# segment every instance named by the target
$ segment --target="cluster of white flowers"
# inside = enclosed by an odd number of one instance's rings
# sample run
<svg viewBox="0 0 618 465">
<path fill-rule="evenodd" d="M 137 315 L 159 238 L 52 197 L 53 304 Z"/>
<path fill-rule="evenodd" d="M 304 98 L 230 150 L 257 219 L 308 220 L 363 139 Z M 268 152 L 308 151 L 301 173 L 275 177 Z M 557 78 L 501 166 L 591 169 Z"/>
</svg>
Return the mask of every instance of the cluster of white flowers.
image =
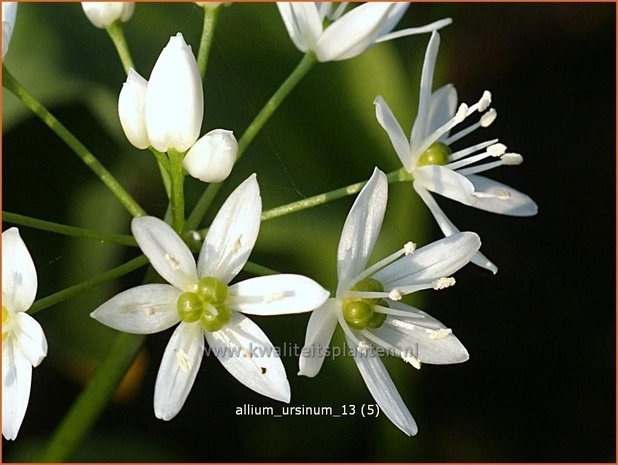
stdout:
<svg viewBox="0 0 618 465">
<path fill-rule="evenodd" d="M 277 315 L 311 312 L 298 374 L 311 377 L 317 376 L 337 324 L 343 329 L 348 345 L 356 349 L 354 359 L 368 388 L 387 417 L 408 436 L 416 434 L 417 426 L 373 347 L 384 348 L 418 369 L 423 364 L 452 364 L 467 361 L 468 353 L 449 327 L 424 312 L 401 302 L 405 295 L 428 289 L 440 290 L 456 283 L 452 275 L 471 261 L 496 273 L 497 267 L 479 252 L 481 241 L 475 233 L 458 231 L 438 206 L 430 191 L 471 206 L 500 214 L 527 216 L 536 214 L 537 206 L 528 196 L 477 174 L 501 165 L 521 164 L 521 155 L 509 152 L 495 139 L 453 151 L 450 146 L 477 129 L 489 126 L 496 118 L 489 91 L 484 92 L 478 103 L 457 105 L 457 94 L 452 84 L 433 91 L 432 84 L 440 37 L 436 31 L 452 22 L 448 18 L 426 26 L 392 32 L 408 7 L 408 3 L 370 2 L 346 12 L 348 4 L 291 2 L 276 4 L 293 43 L 302 52 L 313 54 L 321 62 L 344 60 L 358 55 L 376 43 L 417 33 L 431 33 L 422 72 L 418 113 L 408 140 L 382 96 L 375 99 L 376 118 L 387 133 L 409 179 L 447 237 L 418 249 L 411 241 L 390 256 L 366 267 L 380 231 L 387 206 L 388 184 L 385 174 L 377 168 L 357 197 L 343 226 L 337 256 L 338 287 L 332 295 L 313 280 L 297 274 L 277 274 L 231 283 L 248 261 L 259 232 L 262 204 L 256 175 L 249 176 L 226 200 L 207 231 L 197 262 L 181 237 L 162 220 L 147 215 L 133 219 L 130 230 L 154 269 L 170 284 L 146 284 L 119 293 L 92 312 L 91 317 L 117 330 L 139 334 L 153 334 L 177 325 L 163 355 L 154 390 L 154 412 L 159 419 L 170 420 L 183 408 L 196 378 L 207 342 L 227 371 L 249 389 L 281 402 L 290 402 L 290 384 L 277 351 L 263 331 L 245 315 Z M 236 160 L 239 146 L 231 130 L 215 129 L 200 137 L 204 108 L 202 83 L 194 54 L 180 32 L 171 38 L 155 63 L 148 81 L 131 68 L 118 98 L 118 115 L 127 139 L 136 148 L 181 155 L 183 167 L 191 176 L 206 182 L 221 182 L 228 177 Z M 15 439 L 28 405 L 32 367 L 38 365 L 47 353 L 47 343 L 40 325 L 26 313 L 36 297 L 37 277 L 32 258 L 15 227 L 2 233 L 3 436 Z M 98 28 L 129 20 L 134 10 L 134 3 L 90 2 L 82 4 L 86 16 Z M 16 3 L 3 3 L 3 57 L 14 27 Z M 476 113 L 479 121 L 452 135 L 451 131 Z M 217 8 L 221 3 L 197 3 L 206 8 Z"/>
</svg>

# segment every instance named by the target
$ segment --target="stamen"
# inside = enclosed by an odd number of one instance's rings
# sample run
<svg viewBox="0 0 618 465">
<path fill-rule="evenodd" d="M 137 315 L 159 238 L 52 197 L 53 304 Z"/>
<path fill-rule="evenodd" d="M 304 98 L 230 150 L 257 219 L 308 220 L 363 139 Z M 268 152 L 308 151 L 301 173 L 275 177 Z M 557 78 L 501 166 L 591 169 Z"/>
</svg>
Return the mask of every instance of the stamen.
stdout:
<svg viewBox="0 0 618 465">
<path fill-rule="evenodd" d="M 401 300 L 402 296 L 401 292 L 397 289 L 392 289 L 389 293 L 389 299 L 394 300 L 392 301 L 397 301 Z"/>
<path fill-rule="evenodd" d="M 434 290 L 441 290 L 452 286 L 456 284 L 455 278 L 451 277 L 441 277 L 443 278 L 439 278 L 432 283 Z"/>
<path fill-rule="evenodd" d="M 356 277 L 351 283 L 350 287 L 376 273 L 380 270 L 396 260 L 403 255 L 406 254 L 407 247 L 410 242 L 401 249 L 381 260 L 377 262 L 365 270 Z"/>
<path fill-rule="evenodd" d="M 376 344 L 382 347 L 391 353 L 402 358 L 406 362 L 419 369 L 421 365 L 419 360 L 413 355 L 406 351 L 405 352 L 391 344 L 382 339 L 375 334 L 370 331 L 366 330 L 362 330 L 361 333 L 367 338 Z"/>
<path fill-rule="evenodd" d="M 487 152 L 492 156 L 497 157 L 502 155 L 505 154 L 507 148 L 504 144 L 498 143 L 487 148 Z"/>
<path fill-rule="evenodd" d="M 453 153 L 448 156 L 448 161 L 452 162 L 472 154 L 478 151 L 480 151 L 498 142 L 498 139 L 495 139 L 488 141 L 474 145 L 465 149 L 460 150 Z M 446 142 L 450 142 L 448 138 Z"/>
<path fill-rule="evenodd" d="M 481 126 L 485 128 L 489 126 L 494 122 L 497 117 L 497 113 L 495 109 L 492 108 L 481 116 L 480 123 Z"/>
<path fill-rule="evenodd" d="M 440 328 L 440 329 L 433 331 L 429 336 L 430 339 L 435 340 L 439 340 L 444 339 L 452 334 L 452 329 L 448 328 Z"/>
<path fill-rule="evenodd" d="M 523 158 L 520 154 L 516 153 L 505 153 L 501 158 L 502 163 L 505 165 L 518 165 L 522 163 L 523 162 Z"/>
<path fill-rule="evenodd" d="M 427 25 L 419 27 L 409 28 L 393 32 L 378 38 L 375 43 L 383 42 L 395 39 L 412 35 L 428 33 L 438 30 L 452 23 L 452 18 L 444 18 L 444 19 L 436 21 Z"/>
<path fill-rule="evenodd" d="M 447 133 L 454 127 L 461 123 L 468 115 L 468 106 L 464 103 L 462 103 L 456 113 L 454 117 L 427 137 L 419 148 L 414 151 L 412 159 L 416 162 L 425 151 L 434 143 Z M 449 143 L 443 142 L 447 145 Z"/>
<path fill-rule="evenodd" d="M 406 242 L 408 243 L 404 244 L 404 253 L 406 256 L 412 254 L 416 249 L 416 244 L 413 242 Z"/>
<path fill-rule="evenodd" d="M 192 240 L 196 242 L 200 242 L 202 241 L 202 237 L 199 231 L 195 230 L 194 230 L 190 232 L 190 233 Z"/>
<path fill-rule="evenodd" d="M 464 167 L 482 160 L 488 157 L 492 156 L 488 149 L 488 151 L 469 157 L 448 164 L 444 167 L 454 170 Z"/>
<path fill-rule="evenodd" d="M 478 105 L 478 111 L 480 112 L 484 112 L 489 106 L 491 104 L 492 98 L 491 92 L 485 90 L 482 96 L 477 105 Z"/>
<path fill-rule="evenodd" d="M 180 264 L 176 257 L 170 253 L 165 253 L 165 258 L 168 263 L 173 270 L 177 270 L 180 268 Z"/>
<path fill-rule="evenodd" d="M 411 365 L 415 368 L 420 370 L 421 368 L 421 363 L 419 359 L 414 356 L 410 354 L 402 354 L 402 359 L 407 363 Z"/>
<path fill-rule="evenodd" d="M 350 290 L 350 291 L 346 293 L 346 297 L 350 298 L 367 299 L 375 299 L 390 298 L 388 292 L 376 292 L 358 291 L 354 291 Z"/>
</svg>

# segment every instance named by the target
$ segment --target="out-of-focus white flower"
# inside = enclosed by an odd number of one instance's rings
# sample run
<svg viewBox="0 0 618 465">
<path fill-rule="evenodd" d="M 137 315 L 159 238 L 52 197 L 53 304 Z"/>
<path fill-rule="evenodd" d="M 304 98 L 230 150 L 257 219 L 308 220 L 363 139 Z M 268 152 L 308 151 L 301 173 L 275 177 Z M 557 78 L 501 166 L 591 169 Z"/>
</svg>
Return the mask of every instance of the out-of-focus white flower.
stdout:
<svg viewBox="0 0 618 465">
<path fill-rule="evenodd" d="M 140 75 L 135 70 L 131 68 L 119 96 L 118 109 L 121 124 L 127 138 L 131 144 L 140 149 L 145 149 L 149 147 L 150 143 L 146 129 L 144 108 L 148 82 Z"/>
<path fill-rule="evenodd" d="M 171 149 L 180 152 L 185 152 L 195 143 L 198 138 L 202 123 L 204 106 L 202 85 L 197 63 L 190 46 L 187 45 L 182 34 L 178 33 L 170 39 L 158 58 L 151 73 L 147 87 L 145 103 L 145 118 L 148 137 L 151 145 L 160 152 L 166 152 Z"/>
<path fill-rule="evenodd" d="M 2 2 L 2 58 L 6 55 L 15 25 L 18 2 Z"/>
<path fill-rule="evenodd" d="M 366 186 L 362 190 L 349 213 L 340 238 L 337 260 L 338 285 L 335 298 L 328 299 L 325 304 L 312 313 L 307 329 L 305 342 L 299 362 L 299 375 L 314 377 L 320 370 L 331 339 L 338 322 L 342 328 L 359 370 L 369 390 L 384 413 L 396 426 L 409 435 L 417 434 L 417 426 L 386 370 L 376 350 L 376 346 L 418 368 L 423 364 L 449 364 L 465 362 L 469 354 L 449 328 L 422 311 L 399 302 L 402 296 L 424 289 L 442 289 L 455 283 L 450 275 L 468 263 L 480 247 L 479 236 L 469 232 L 458 233 L 417 250 L 413 243 L 407 243 L 403 248 L 366 269 L 366 265 L 380 231 L 387 203 L 387 180 L 385 174 L 376 169 Z"/>
<path fill-rule="evenodd" d="M 506 147 L 495 139 L 487 141 L 453 152 L 449 146 L 476 130 L 490 126 L 496 118 L 496 111 L 490 107 L 492 95 L 486 90 L 478 102 L 470 106 L 463 103 L 457 107 L 457 93 L 455 88 L 449 84 L 432 93 L 432 84 L 440 37 L 436 31 L 431 37 L 425 57 L 422 74 L 418 112 L 409 140 L 382 97 L 378 96 L 375 101 L 377 119 L 388 135 L 405 169 L 413 179 L 414 188 L 429 207 L 444 234 L 448 236 L 459 231 L 439 207 L 429 191 L 439 194 L 469 206 L 496 213 L 515 216 L 531 216 L 537 213 L 537 205 L 530 197 L 506 185 L 477 174 L 502 165 L 518 165 L 524 160 L 520 154 L 506 152 Z M 480 252 L 473 259 L 474 263 L 495 273 L 498 268 Z M 453 134 L 451 131 L 476 112 L 482 114 L 477 122 Z M 487 159 L 494 160 L 487 163 L 479 163 Z"/>
<path fill-rule="evenodd" d="M 92 317 L 113 328 L 133 333 L 149 334 L 165 330 L 178 323 L 163 356 L 155 387 L 154 403 L 155 415 L 162 420 L 171 420 L 182 408 L 197 375 L 204 351 L 204 337 L 225 368 L 244 385 L 263 395 L 285 402 L 290 401 L 290 388 L 284 368 L 275 348 L 258 326 L 242 314 L 272 315 L 307 312 L 321 305 L 328 297 L 329 293 L 311 279 L 302 276 L 286 274 L 252 278 L 233 285 L 228 285 L 245 264 L 255 243 L 260 226 L 261 200 L 256 179 L 254 174 L 237 188 L 225 202 L 210 227 L 202 247 L 197 264 L 187 246 L 169 226 L 157 218 L 144 216 L 133 220 L 132 231 L 140 247 L 160 275 L 171 284 L 144 285 L 123 292 L 102 305 L 92 313 Z"/>
<path fill-rule="evenodd" d="M 451 19 L 447 18 L 419 28 L 412 28 L 391 32 L 404 14 L 410 3 L 400 2 L 368 2 L 344 14 L 348 2 L 340 3 L 333 12 L 333 3 L 297 2 L 277 2 L 278 8 L 290 37 L 298 49 L 303 52 L 313 51 L 320 62 L 336 61 L 343 60 L 357 56 L 376 43 L 410 35 L 424 33 L 439 29 L 451 23 Z M 328 26 L 324 26 L 325 21 L 331 22 Z"/>
<path fill-rule="evenodd" d="M 236 160 L 238 151 L 238 143 L 231 130 L 216 129 L 202 136 L 191 148 L 183 160 L 183 166 L 190 175 L 204 182 L 214 183 L 223 181 L 229 176 Z"/>
<path fill-rule="evenodd" d="M 20 236 L 17 228 L 11 228 L 2 233 L 2 434 L 6 439 L 15 440 L 27 410 L 31 387 L 32 368 L 39 365 L 47 353 L 47 342 L 42 329 L 38 322 L 26 313 L 34 301 L 37 289 L 37 276 L 35 267 L 29 252 Z"/>
<path fill-rule="evenodd" d="M 198 6 L 207 8 L 214 9 L 220 6 L 224 2 L 195 2 Z"/>
<path fill-rule="evenodd" d="M 81 2 L 83 10 L 87 17 L 93 25 L 99 28 L 107 28 L 116 21 L 127 22 L 133 14 L 135 7 L 135 2 L 122 2 Z"/>
</svg>

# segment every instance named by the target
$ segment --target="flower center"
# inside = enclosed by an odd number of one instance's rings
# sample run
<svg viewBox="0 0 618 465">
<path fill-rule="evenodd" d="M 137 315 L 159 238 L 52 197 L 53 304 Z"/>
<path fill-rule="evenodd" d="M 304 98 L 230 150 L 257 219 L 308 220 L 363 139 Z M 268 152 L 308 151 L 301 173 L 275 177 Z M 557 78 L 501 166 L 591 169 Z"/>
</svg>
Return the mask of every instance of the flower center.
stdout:
<svg viewBox="0 0 618 465">
<path fill-rule="evenodd" d="M 2 340 L 4 341 L 8 335 L 8 325 L 10 318 L 10 316 L 7 308 L 3 305 L 2 306 Z"/>
<path fill-rule="evenodd" d="M 379 328 L 384 322 L 386 318 L 385 314 L 375 311 L 374 305 L 385 305 L 381 299 L 367 298 L 349 298 L 343 300 L 343 316 L 348 325 L 354 329 L 360 330 L 368 328 Z M 367 278 L 358 282 L 351 290 L 358 292 L 383 292 L 383 287 L 380 282 L 372 278 Z"/>
<path fill-rule="evenodd" d="M 435 142 L 424 152 L 421 155 L 417 163 L 417 166 L 438 165 L 442 166 L 448 164 L 448 156 L 452 154 L 452 150 L 445 144 L 441 142 Z"/>
<path fill-rule="evenodd" d="M 206 331 L 213 332 L 220 330 L 229 320 L 231 316 L 231 312 L 225 302 L 228 296 L 228 286 L 224 283 L 214 277 L 204 277 L 199 280 L 195 291 L 184 292 L 179 295 L 177 302 L 177 310 L 181 321 L 189 323 L 199 321 L 201 325 Z"/>
</svg>

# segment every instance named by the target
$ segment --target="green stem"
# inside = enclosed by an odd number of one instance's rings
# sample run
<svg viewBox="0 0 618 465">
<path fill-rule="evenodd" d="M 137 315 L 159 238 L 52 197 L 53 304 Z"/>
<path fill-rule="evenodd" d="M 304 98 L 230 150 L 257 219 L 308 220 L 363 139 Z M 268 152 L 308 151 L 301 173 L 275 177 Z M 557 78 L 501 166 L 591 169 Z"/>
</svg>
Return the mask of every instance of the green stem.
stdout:
<svg viewBox="0 0 618 465">
<path fill-rule="evenodd" d="M 69 411 L 54 433 L 39 459 L 40 462 L 65 462 L 69 460 L 75 448 L 82 440 L 92 427 L 94 422 L 99 416 L 109 402 L 115 389 L 130 366 L 145 340 L 145 336 L 125 333 L 120 333 L 116 338 L 103 362 L 98 367 L 96 372 L 87 385 L 81 392 Z"/>
<path fill-rule="evenodd" d="M 166 154 L 158 151 L 152 147 L 147 148 L 150 150 L 152 154 L 156 157 L 161 176 L 168 199 L 171 197 L 171 187 L 170 166 L 170 162 Z"/>
<path fill-rule="evenodd" d="M 203 80 L 206 73 L 208 61 L 218 17 L 220 8 L 212 8 L 205 6 L 203 7 L 204 13 L 204 21 L 197 61 L 200 74 Z"/>
<path fill-rule="evenodd" d="M 184 172 L 182 162 L 184 154 L 169 150 L 170 162 L 171 190 L 171 199 L 170 197 L 172 216 L 172 224 L 173 228 L 178 234 L 182 236 L 185 225 L 185 213 L 184 190 L 183 186 L 184 182 Z"/>
<path fill-rule="evenodd" d="M 14 94 L 29 108 L 59 137 L 66 143 L 99 178 L 133 216 L 142 216 L 146 214 L 145 212 L 115 178 L 81 142 L 63 125 L 38 101 L 26 91 L 16 79 L 11 74 L 5 66 L 3 66 L 3 86 Z"/>
<path fill-rule="evenodd" d="M 314 65 L 317 61 L 315 57 L 312 53 L 307 53 L 294 70 L 272 96 L 245 131 L 238 142 L 239 147 L 238 151 L 237 160 L 241 157 L 248 146 L 288 95 Z M 187 229 L 192 230 L 198 227 L 208 209 L 221 187 L 222 183 L 213 183 L 208 186 L 196 204 L 187 221 Z"/>
<path fill-rule="evenodd" d="M 116 21 L 106 28 L 106 30 L 114 45 L 124 68 L 126 74 L 128 74 L 130 68 L 135 68 L 123 31 L 122 25 L 120 21 Z"/>
<path fill-rule="evenodd" d="M 259 276 L 264 276 L 269 275 L 280 274 L 279 272 L 270 268 L 248 261 L 244 265 L 243 270 L 249 273 Z"/>
<path fill-rule="evenodd" d="M 294 202 L 264 211 L 261 216 L 261 221 L 265 221 L 314 207 L 351 195 L 355 194 L 360 191 L 367 181 L 362 181 L 350 185 Z M 409 181 L 409 174 L 402 168 L 388 173 L 387 178 L 389 184 L 396 182 Z"/>
<path fill-rule="evenodd" d="M 136 246 L 137 244 L 134 238 L 128 235 L 107 233 L 48 221 L 34 218 L 18 214 L 2 211 L 2 220 L 5 222 L 64 235 L 96 240 L 101 242 L 129 246 Z"/>
<path fill-rule="evenodd" d="M 29 314 L 34 314 L 40 311 L 76 296 L 85 291 L 95 287 L 105 282 L 118 278 L 147 264 L 149 259 L 142 255 L 126 263 L 80 283 L 35 301 L 28 311 Z"/>
</svg>

